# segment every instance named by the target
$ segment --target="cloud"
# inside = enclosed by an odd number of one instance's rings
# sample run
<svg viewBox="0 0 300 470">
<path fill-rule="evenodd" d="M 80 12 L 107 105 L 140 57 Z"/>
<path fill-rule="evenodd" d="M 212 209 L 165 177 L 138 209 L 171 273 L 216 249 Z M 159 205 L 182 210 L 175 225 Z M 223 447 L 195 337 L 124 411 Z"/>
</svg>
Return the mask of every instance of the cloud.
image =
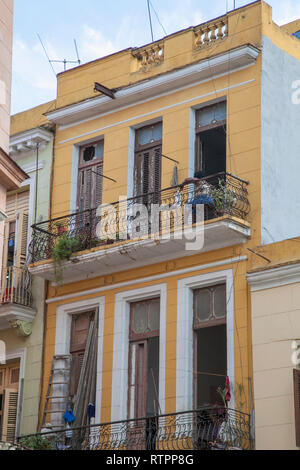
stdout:
<svg viewBox="0 0 300 470">
<path fill-rule="evenodd" d="M 37 41 L 32 47 L 20 38 L 15 38 L 13 46 L 13 66 L 12 107 L 12 113 L 19 112 L 20 110 L 32 107 L 55 98 L 56 90 L 56 79 L 53 73 L 42 48 Z M 48 42 L 46 46 L 53 52 L 53 48 Z"/>
<path fill-rule="evenodd" d="M 102 33 L 85 24 L 80 38 L 80 54 L 81 58 L 84 62 L 93 60 L 110 54 L 118 50 L 117 44 L 112 42 L 111 40 L 105 38 Z"/>
</svg>

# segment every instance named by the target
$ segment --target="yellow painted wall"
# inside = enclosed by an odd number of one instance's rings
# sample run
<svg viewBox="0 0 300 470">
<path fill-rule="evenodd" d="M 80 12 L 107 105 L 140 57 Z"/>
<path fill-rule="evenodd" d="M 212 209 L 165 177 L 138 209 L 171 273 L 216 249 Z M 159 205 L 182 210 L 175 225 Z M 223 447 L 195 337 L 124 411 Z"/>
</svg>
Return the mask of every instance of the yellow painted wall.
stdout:
<svg viewBox="0 0 300 470">
<path fill-rule="evenodd" d="M 103 351 L 103 368 L 102 421 L 109 421 L 111 417 L 111 399 L 113 352 L 114 296 L 122 289 L 115 289 L 113 284 L 171 271 L 169 277 L 163 281 L 167 283 L 167 334 L 166 357 L 166 413 L 175 411 L 176 375 L 176 342 L 177 282 L 184 276 L 172 275 L 172 271 L 199 265 L 199 273 L 222 270 L 222 267 L 200 271 L 201 265 L 247 254 L 252 259 L 247 249 L 261 245 L 260 197 L 261 81 L 261 58 L 254 66 L 181 91 L 58 131 L 56 137 L 53 202 L 53 217 L 67 215 L 70 210 L 70 194 L 73 145 L 85 141 L 83 134 L 89 132 L 89 138 L 104 136 L 105 145 L 104 156 L 104 174 L 117 179 L 117 184 L 104 180 L 103 202 L 117 201 L 119 196 L 127 193 L 129 127 L 144 122 L 149 118 L 141 116 L 151 112 L 151 118 L 160 117 L 163 122 L 163 153 L 179 161 L 179 180 L 183 180 L 188 174 L 189 144 L 189 121 L 190 107 L 207 102 L 207 98 L 200 97 L 212 92 L 210 99 L 223 97 L 227 99 L 228 115 L 227 170 L 235 175 L 249 181 L 251 239 L 244 245 L 175 260 L 171 263 L 162 263 L 59 287 L 50 287 L 49 298 L 68 295 L 103 286 L 110 286 L 109 290 L 105 291 L 105 333 Z M 165 39 L 165 62 L 146 73 L 130 73 L 132 58 L 130 49 L 59 75 L 57 108 L 94 96 L 93 89 L 94 81 L 100 81 L 105 85 L 112 88 L 126 85 L 214 55 L 248 43 L 260 48 L 262 29 L 273 34 L 273 25 L 269 26 L 269 8 L 262 2 L 257 2 L 249 6 L 232 12 L 228 15 L 229 27 L 229 37 L 198 52 L 193 51 L 193 31 L 189 29 Z M 242 410 L 250 411 L 249 382 L 252 378 L 251 311 L 249 287 L 246 280 L 247 262 L 243 261 L 232 266 L 234 276 L 235 346 L 235 367 L 236 383 L 244 386 L 245 392 L 237 402 L 237 408 L 242 404 Z M 60 302 L 55 302 L 48 305 L 45 353 L 44 396 L 46 389 L 55 346 L 56 316 L 57 307 L 64 303 L 72 303 L 70 299 Z M 169 187 L 173 168 L 169 161 L 163 160 L 163 187 Z M 283 46 L 297 49 L 285 33 L 281 33 Z M 251 80 L 247 84 L 216 94 L 216 90 L 227 88 Z M 73 300 L 84 300 L 84 295 Z M 130 118 L 130 123 L 122 122 Z M 191 99 L 189 103 L 181 103 Z M 135 287 L 142 287 L 137 283 Z"/>
<path fill-rule="evenodd" d="M 11 136 L 37 127 L 50 125 L 50 124 L 44 113 L 52 111 L 55 107 L 55 101 L 51 101 L 43 104 L 31 109 L 16 114 L 11 117 Z"/>
</svg>

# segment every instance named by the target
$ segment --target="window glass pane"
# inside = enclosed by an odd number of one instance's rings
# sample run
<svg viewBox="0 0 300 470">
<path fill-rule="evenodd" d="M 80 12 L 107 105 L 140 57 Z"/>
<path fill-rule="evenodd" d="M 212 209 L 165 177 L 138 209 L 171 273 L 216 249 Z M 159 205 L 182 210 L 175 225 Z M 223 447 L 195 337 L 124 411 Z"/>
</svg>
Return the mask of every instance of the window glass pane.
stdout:
<svg viewBox="0 0 300 470">
<path fill-rule="evenodd" d="M 202 109 L 197 112 L 197 123 L 198 127 L 207 126 L 216 123 L 216 121 L 221 121 L 226 120 L 226 102 L 221 102 L 223 103 L 218 103 Z"/>
<path fill-rule="evenodd" d="M 132 305 L 132 315 L 131 324 L 132 332 L 138 334 L 145 332 L 147 328 L 147 304 L 145 303 L 139 303 Z"/>
<path fill-rule="evenodd" d="M 144 145 L 158 141 L 162 140 L 162 125 L 163 124 L 159 123 L 152 126 L 148 126 L 137 131 L 138 140 L 138 144 L 140 145 Z"/>
<path fill-rule="evenodd" d="M 218 318 L 224 318 L 226 315 L 226 286 L 225 284 L 216 287 L 214 293 L 214 315 Z"/>
<path fill-rule="evenodd" d="M 211 308 L 210 303 L 211 295 L 209 290 L 207 289 L 203 289 L 196 292 L 195 299 L 196 317 L 196 321 L 200 321 L 201 322 L 209 320 L 209 319 L 211 312 Z"/>
<path fill-rule="evenodd" d="M 160 326 L 160 299 L 158 299 L 150 302 L 149 309 L 149 327 L 151 331 L 158 330 L 159 330 Z"/>
<path fill-rule="evenodd" d="M 104 154 L 104 143 L 103 141 L 101 142 L 96 145 L 95 156 L 97 158 L 103 158 Z"/>
</svg>

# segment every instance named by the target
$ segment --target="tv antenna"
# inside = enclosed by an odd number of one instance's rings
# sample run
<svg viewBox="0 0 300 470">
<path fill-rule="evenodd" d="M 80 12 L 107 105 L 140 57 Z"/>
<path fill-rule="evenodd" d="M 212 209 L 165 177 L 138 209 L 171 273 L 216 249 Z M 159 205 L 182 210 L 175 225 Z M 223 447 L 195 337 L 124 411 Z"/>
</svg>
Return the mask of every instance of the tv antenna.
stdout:
<svg viewBox="0 0 300 470">
<path fill-rule="evenodd" d="M 64 65 L 64 71 L 68 70 L 67 69 L 67 64 L 76 64 L 81 65 L 81 61 L 79 55 L 76 39 L 74 39 L 75 51 L 76 51 L 77 59 L 76 61 L 66 60 L 68 59 L 58 60 L 54 60 L 50 59 L 50 58 L 45 47 L 41 38 L 39 34 L 37 34 L 38 37 L 46 56 L 49 63 L 55 76 L 57 75 L 54 69 L 53 64 L 54 63 L 63 63 Z"/>
</svg>

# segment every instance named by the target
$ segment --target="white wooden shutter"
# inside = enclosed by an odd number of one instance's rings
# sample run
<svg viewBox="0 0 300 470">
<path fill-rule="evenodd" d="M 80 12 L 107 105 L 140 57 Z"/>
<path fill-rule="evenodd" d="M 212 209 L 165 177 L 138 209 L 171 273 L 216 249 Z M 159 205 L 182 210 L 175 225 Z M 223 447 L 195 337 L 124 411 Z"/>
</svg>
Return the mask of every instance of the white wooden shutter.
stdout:
<svg viewBox="0 0 300 470">
<path fill-rule="evenodd" d="M 16 427 L 17 414 L 18 396 L 18 391 L 11 389 L 5 389 L 3 397 L 4 401 L 3 405 L 2 422 L 2 433 L 1 440 L 4 442 L 9 442 L 13 443 L 15 439 Z"/>
</svg>

